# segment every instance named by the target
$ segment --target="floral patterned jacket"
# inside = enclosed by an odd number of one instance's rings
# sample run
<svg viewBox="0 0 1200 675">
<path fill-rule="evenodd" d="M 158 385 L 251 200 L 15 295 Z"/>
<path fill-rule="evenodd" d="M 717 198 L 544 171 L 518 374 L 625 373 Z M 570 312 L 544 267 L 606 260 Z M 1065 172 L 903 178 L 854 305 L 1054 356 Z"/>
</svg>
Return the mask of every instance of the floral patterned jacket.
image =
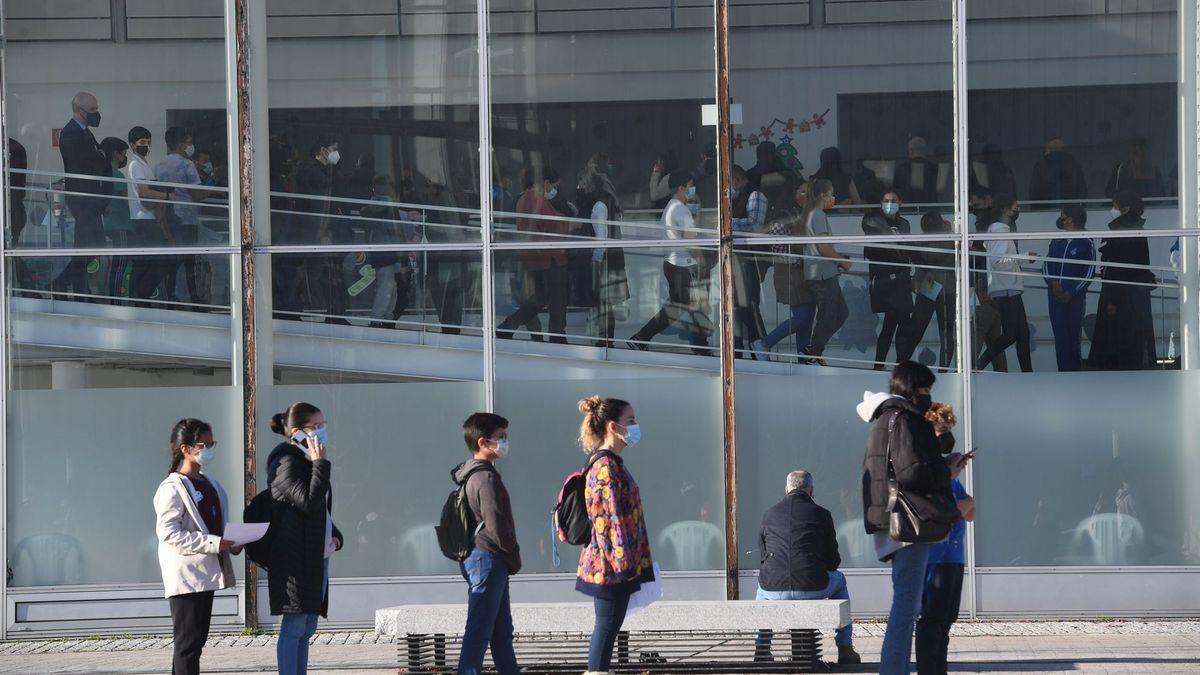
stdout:
<svg viewBox="0 0 1200 675">
<path fill-rule="evenodd" d="M 607 453 L 593 464 L 588 474 L 584 493 L 588 513 L 593 525 L 590 543 L 582 549 L 577 575 L 576 589 L 588 595 L 603 596 L 618 589 L 635 590 L 644 582 L 653 580 L 653 566 L 639 488 L 620 457 L 614 454 Z"/>
</svg>

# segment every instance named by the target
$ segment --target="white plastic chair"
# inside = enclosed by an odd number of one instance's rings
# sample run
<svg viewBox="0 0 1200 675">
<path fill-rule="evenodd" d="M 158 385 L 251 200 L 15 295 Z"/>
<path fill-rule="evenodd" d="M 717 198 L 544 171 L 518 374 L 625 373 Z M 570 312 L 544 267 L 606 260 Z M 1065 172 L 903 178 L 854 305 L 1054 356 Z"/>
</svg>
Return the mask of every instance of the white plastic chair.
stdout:
<svg viewBox="0 0 1200 675">
<path fill-rule="evenodd" d="M 660 548 L 672 551 L 675 563 L 675 569 L 703 569 L 712 564 L 714 559 L 719 559 L 719 553 L 724 544 L 724 537 L 721 529 L 714 524 L 702 521 L 680 521 L 668 525 L 659 535 L 657 544 Z M 718 552 L 716 558 L 713 557 L 713 550 Z"/>
<path fill-rule="evenodd" d="M 1085 541 L 1091 548 L 1091 563 L 1098 565 L 1122 565 L 1128 562 L 1128 549 L 1138 545 L 1144 540 L 1144 528 L 1134 516 L 1116 513 L 1100 513 L 1088 517 L 1081 521 L 1075 530 L 1076 534 L 1075 542 L 1077 550 Z"/>
<path fill-rule="evenodd" d="M 445 573 L 449 570 L 449 562 L 441 553 L 433 523 L 413 527 L 406 531 L 402 537 L 399 544 L 402 559 L 412 572 L 420 574 Z"/>
<path fill-rule="evenodd" d="M 12 555 L 14 575 L 28 579 L 28 585 L 37 586 L 52 586 L 81 583 L 83 575 L 83 549 L 76 538 L 60 533 L 36 534 L 25 538 L 16 545 Z"/>
</svg>

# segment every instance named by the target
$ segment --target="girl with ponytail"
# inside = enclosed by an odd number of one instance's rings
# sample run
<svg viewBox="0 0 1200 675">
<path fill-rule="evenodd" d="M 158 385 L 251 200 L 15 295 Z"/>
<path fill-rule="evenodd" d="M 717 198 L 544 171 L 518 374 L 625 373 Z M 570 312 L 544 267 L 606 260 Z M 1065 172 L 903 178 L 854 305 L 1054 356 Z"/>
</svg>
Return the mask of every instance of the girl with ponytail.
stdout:
<svg viewBox="0 0 1200 675">
<path fill-rule="evenodd" d="M 241 549 L 223 537 L 229 509 L 227 494 L 217 480 L 202 471 L 216 458 L 215 443 L 211 426 L 200 419 L 181 419 L 171 430 L 169 472 L 156 491 L 153 502 L 156 514 L 156 535 L 158 539 L 158 554 L 166 596 L 171 610 L 174 639 L 172 672 L 180 675 L 198 673 L 201 652 L 208 635 L 215 591 L 234 586 L 234 576 L 230 554 L 239 554 Z"/>
<path fill-rule="evenodd" d="M 583 416 L 580 431 L 580 446 L 591 456 L 584 494 L 592 529 L 590 542 L 582 549 L 577 575 L 576 590 L 593 598 L 596 615 L 595 627 L 589 647 L 588 674 L 595 675 L 609 672 L 614 642 L 624 620 L 632 594 L 643 584 L 655 579 L 643 509 L 638 487 L 622 458 L 622 454 L 640 440 L 640 431 L 632 405 L 624 400 L 594 396 L 579 401 L 578 407 Z"/>
</svg>

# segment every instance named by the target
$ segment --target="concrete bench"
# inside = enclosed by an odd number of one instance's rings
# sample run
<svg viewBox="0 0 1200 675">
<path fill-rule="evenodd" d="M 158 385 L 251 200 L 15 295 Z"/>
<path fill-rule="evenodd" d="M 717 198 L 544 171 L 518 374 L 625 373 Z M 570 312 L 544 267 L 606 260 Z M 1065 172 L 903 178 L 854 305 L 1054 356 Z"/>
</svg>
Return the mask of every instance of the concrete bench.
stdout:
<svg viewBox="0 0 1200 675">
<path fill-rule="evenodd" d="M 719 664 L 719 672 L 791 672 L 814 669 L 820 665 L 820 631 L 832 631 L 850 623 L 850 602 L 842 600 L 808 601 L 660 601 L 626 619 L 614 654 L 614 670 L 677 672 L 711 670 Z M 591 602 L 569 603 L 525 603 L 512 605 L 518 657 L 530 672 L 582 671 L 594 622 L 594 610 Z M 408 672 L 431 672 L 456 664 L 467 610 L 466 603 L 450 605 L 406 605 L 376 610 L 376 633 L 405 639 L 399 655 Z M 755 644 L 761 630 L 787 634 L 789 639 L 773 640 L 772 660 L 764 659 L 769 648 L 764 640 Z"/>
</svg>

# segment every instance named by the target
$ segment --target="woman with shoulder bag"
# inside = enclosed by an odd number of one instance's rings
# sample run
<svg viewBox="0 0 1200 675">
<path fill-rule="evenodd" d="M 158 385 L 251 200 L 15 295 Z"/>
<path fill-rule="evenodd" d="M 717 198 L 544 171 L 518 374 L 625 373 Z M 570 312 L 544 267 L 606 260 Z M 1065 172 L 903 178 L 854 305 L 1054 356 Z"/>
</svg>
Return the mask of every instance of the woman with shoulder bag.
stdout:
<svg viewBox="0 0 1200 675">
<path fill-rule="evenodd" d="M 579 408 L 584 415 L 580 433 L 580 444 L 589 455 L 601 454 L 591 464 L 586 477 L 584 498 L 592 529 L 590 542 L 582 549 L 577 576 L 576 590 L 594 599 L 596 617 L 595 628 L 590 642 L 587 675 L 609 674 L 613 647 L 629 606 L 630 598 L 642 585 L 655 580 L 643 508 L 638 487 L 622 458 L 622 453 L 639 441 L 640 432 L 632 406 L 624 400 L 594 396 L 580 401 Z"/>
<path fill-rule="evenodd" d="M 873 535 L 878 559 L 892 564 L 893 599 L 881 652 L 880 675 L 909 674 L 914 625 L 919 612 L 930 545 L 929 530 L 937 531 L 959 518 L 951 488 L 950 467 L 959 463 L 962 456 L 956 453 L 944 457 L 932 424 L 924 416 L 932 402 L 931 391 L 937 377 L 926 366 L 907 360 L 892 370 L 888 394 L 866 392 L 856 411 L 863 420 L 871 424 L 862 471 L 862 490 L 866 533 Z M 906 521 L 898 503 L 907 499 L 920 506 L 917 517 Z M 947 505 L 944 513 L 937 507 L 941 504 Z"/>
<path fill-rule="evenodd" d="M 172 673 L 182 675 L 199 673 L 201 652 L 208 635 L 215 591 L 231 587 L 236 583 L 229 553 L 238 554 L 241 549 L 223 537 L 228 511 L 228 498 L 221 484 L 201 471 L 215 456 L 212 427 L 203 421 L 191 418 L 178 421 L 171 433 L 171 461 L 169 474 L 160 484 L 154 496 L 159 559 L 166 595 L 171 611 L 174 639 Z"/>
<path fill-rule="evenodd" d="M 329 560 L 333 553 L 342 548 L 343 536 L 332 521 L 331 463 L 327 456 L 327 431 L 322 411 L 308 403 L 298 402 L 290 406 L 286 412 L 273 416 L 271 429 L 289 439 L 273 449 L 268 459 L 267 478 L 276 507 L 268 569 L 268 582 L 271 615 L 282 615 L 277 651 L 278 671 L 281 675 L 301 675 L 307 672 L 309 639 L 316 631 L 319 616 L 327 616 Z"/>
</svg>

